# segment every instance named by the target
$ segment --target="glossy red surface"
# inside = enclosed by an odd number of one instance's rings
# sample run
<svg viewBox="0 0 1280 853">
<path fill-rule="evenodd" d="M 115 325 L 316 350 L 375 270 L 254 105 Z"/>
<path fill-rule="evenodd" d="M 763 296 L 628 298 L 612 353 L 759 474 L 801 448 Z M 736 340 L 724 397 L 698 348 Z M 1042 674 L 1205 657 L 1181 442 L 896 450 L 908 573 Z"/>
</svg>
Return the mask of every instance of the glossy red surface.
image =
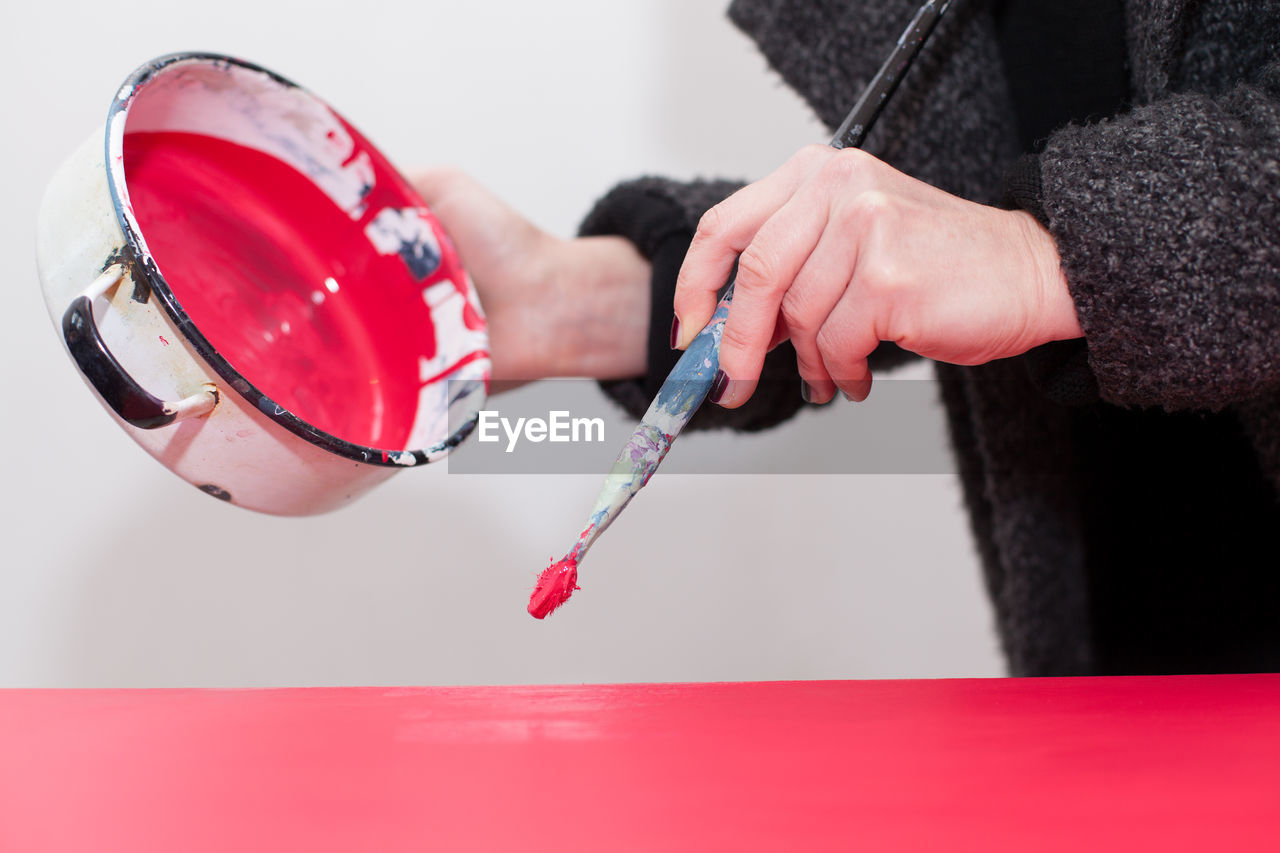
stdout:
<svg viewBox="0 0 1280 853">
<path fill-rule="evenodd" d="M 376 179 L 361 218 L 352 219 L 301 173 L 267 154 L 225 141 L 188 132 L 126 133 L 123 152 L 129 193 L 139 225 L 162 275 L 202 335 L 242 375 L 274 401 L 316 427 L 348 441 L 381 449 L 404 450 L 415 417 L 421 386 L 420 359 L 432 359 L 437 347 L 430 310 L 422 297 L 425 285 L 450 277 L 465 295 L 465 281 L 442 234 L 443 261 L 440 269 L 423 282 L 416 281 L 398 254 L 377 254 L 363 230 L 380 209 L 422 206 L 379 157 L 373 158 Z"/>
<path fill-rule="evenodd" d="M 0 691 L 0 850 L 611 850 L 1134 851 L 1276 850 L 1280 826 L 1280 675 L 1243 676 L 455 688 L 216 691 Z"/>
</svg>

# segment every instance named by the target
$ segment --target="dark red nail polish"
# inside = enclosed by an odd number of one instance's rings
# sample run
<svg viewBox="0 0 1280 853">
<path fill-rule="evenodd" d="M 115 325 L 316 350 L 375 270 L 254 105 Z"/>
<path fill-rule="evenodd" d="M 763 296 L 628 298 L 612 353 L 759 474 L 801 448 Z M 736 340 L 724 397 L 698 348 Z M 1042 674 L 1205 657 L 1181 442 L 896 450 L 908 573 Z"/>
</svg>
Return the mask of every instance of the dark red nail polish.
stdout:
<svg viewBox="0 0 1280 853">
<path fill-rule="evenodd" d="M 724 394 L 728 383 L 728 378 L 726 373 L 722 370 L 717 370 L 709 394 L 709 398 L 712 403 L 718 403 Z"/>
<path fill-rule="evenodd" d="M 670 335 L 670 346 L 672 350 L 676 349 L 679 338 L 679 317 L 673 317 Z"/>
</svg>

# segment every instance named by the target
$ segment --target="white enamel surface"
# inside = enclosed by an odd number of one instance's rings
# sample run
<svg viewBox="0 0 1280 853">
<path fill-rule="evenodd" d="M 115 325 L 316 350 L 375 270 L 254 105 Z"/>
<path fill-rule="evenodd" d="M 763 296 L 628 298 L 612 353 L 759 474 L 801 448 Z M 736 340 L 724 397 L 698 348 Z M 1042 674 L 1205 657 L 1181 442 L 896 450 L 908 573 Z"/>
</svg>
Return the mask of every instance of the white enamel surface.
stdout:
<svg viewBox="0 0 1280 853">
<path fill-rule="evenodd" d="M 352 158 L 355 142 L 330 110 L 303 90 L 284 87 L 266 74 L 232 65 L 215 65 L 203 60 L 189 60 L 162 69 L 153 80 L 148 81 L 128 116 L 128 132 L 179 131 L 213 136 L 268 153 L 311 178 L 319 188 L 354 219 L 363 214 L 362 189 L 373 184 L 373 168 L 365 151 Z"/>
<path fill-rule="evenodd" d="M 56 171 L 44 190 L 36 222 L 36 256 L 41 287 L 51 319 L 58 324 L 67 305 L 98 277 L 105 260 L 122 248 L 125 242 L 109 203 L 109 191 L 105 169 L 103 132 L 100 128 L 83 141 Z"/>
</svg>

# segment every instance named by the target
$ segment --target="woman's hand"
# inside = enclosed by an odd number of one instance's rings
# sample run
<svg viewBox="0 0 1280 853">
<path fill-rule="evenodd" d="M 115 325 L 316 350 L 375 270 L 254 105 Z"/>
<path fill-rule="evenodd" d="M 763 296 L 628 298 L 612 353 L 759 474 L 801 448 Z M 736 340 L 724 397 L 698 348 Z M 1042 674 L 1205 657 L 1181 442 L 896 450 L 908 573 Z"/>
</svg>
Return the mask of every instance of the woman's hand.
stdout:
<svg viewBox="0 0 1280 853">
<path fill-rule="evenodd" d="M 455 244 L 463 264 L 474 280 L 487 318 L 494 380 L 508 385 L 551 376 L 586 376 L 604 379 L 636 376 L 645 372 L 649 311 L 649 263 L 622 237 L 601 237 L 564 240 L 545 233 L 461 171 L 438 169 L 417 173 L 412 182 Z"/>
<path fill-rule="evenodd" d="M 772 175 L 735 193 L 703 216 L 679 276 L 675 300 L 678 346 L 683 349 L 712 316 L 718 291 L 738 259 L 734 301 L 723 332 L 719 363 L 727 378 L 716 401 L 732 409 L 753 394 L 766 351 L 789 337 L 796 349 L 799 371 L 812 402 L 827 402 L 838 388 L 855 401 L 865 398 L 871 386 L 866 358 L 882 339 L 934 360 L 971 365 L 1020 354 L 1045 342 L 1082 336 L 1052 237 L 1027 212 L 1002 210 L 966 201 L 905 175 L 860 150 L 811 146 L 800 151 Z"/>
</svg>

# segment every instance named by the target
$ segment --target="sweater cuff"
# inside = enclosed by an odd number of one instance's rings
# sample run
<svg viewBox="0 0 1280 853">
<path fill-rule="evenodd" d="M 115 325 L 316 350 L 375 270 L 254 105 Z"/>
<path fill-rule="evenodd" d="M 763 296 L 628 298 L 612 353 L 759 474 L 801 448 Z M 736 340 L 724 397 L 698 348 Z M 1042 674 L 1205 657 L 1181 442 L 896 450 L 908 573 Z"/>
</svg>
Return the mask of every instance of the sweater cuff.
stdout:
<svg viewBox="0 0 1280 853">
<path fill-rule="evenodd" d="M 1088 347 L 1084 338 L 1052 342 L 1030 350 L 1022 356 L 1022 363 L 1032 384 L 1051 401 L 1065 406 L 1085 406 L 1100 400 L 1097 380 L 1088 363 Z M 1028 212 L 1048 230 L 1049 222 L 1044 206 L 1039 155 L 1027 154 L 1015 162 L 1005 174 L 1002 198 L 1004 207 Z"/>
<path fill-rule="evenodd" d="M 1048 227 L 1048 217 L 1044 209 L 1039 156 L 1033 154 L 1026 154 L 1021 157 L 1006 171 L 1003 183 L 1002 206 L 1007 209 L 1018 209 L 1026 211 L 1036 218 L 1043 226 Z"/>
<path fill-rule="evenodd" d="M 609 235 L 622 236 L 632 242 L 646 259 L 653 261 L 666 242 L 673 238 L 683 237 L 687 246 L 693 230 L 680 206 L 673 200 L 656 193 L 641 183 L 619 185 L 598 202 L 582 223 L 579 233 L 583 237 Z"/>
</svg>

